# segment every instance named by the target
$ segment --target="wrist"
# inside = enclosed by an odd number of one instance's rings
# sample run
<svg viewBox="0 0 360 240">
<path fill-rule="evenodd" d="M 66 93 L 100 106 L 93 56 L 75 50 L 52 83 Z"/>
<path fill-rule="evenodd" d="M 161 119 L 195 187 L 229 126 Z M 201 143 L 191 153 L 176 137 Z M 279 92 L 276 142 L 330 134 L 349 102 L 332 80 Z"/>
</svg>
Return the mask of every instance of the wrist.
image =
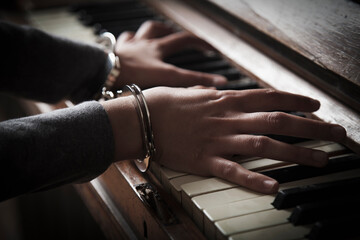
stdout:
<svg viewBox="0 0 360 240">
<path fill-rule="evenodd" d="M 115 149 L 114 157 L 114 161 L 124 160 L 129 159 L 135 159 L 143 157 L 143 145 L 142 140 L 141 127 L 140 123 L 133 101 L 132 96 L 128 96 L 106 101 L 101 103 L 107 112 L 112 129 L 113 133 Z"/>
</svg>

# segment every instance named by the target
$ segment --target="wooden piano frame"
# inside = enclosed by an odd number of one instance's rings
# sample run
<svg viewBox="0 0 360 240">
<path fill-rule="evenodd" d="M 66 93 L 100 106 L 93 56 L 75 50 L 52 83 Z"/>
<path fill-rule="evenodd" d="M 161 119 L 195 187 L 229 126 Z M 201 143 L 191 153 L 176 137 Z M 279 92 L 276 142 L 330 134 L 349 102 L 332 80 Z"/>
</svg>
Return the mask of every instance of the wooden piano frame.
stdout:
<svg viewBox="0 0 360 240">
<path fill-rule="evenodd" d="M 204 239 L 204 235 L 199 231 L 191 219 L 186 214 L 178 203 L 164 189 L 157 179 L 151 172 L 144 175 L 137 170 L 131 160 L 113 164 L 104 174 L 88 183 L 75 186 L 81 195 L 92 214 L 110 239 L 136 238 L 155 239 Z M 360 152 L 359 144 L 360 140 L 360 126 L 359 121 L 360 115 L 337 100 L 315 87 L 274 60 L 239 38 L 235 33 L 225 29 L 216 22 L 185 4 L 175 0 L 147 1 L 161 13 L 178 24 L 185 29 L 206 40 L 244 73 L 260 82 L 263 86 L 275 87 L 280 90 L 311 96 L 320 100 L 322 104 L 321 109 L 312 116 L 328 122 L 338 123 L 344 126 L 348 132 L 347 146 L 356 152 Z M 151 183 L 156 189 L 167 206 L 177 219 L 177 223 L 168 225 L 162 223 L 156 213 L 155 209 L 150 207 L 140 196 L 135 187 L 136 186 L 147 182 Z"/>
<path fill-rule="evenodd" d="M 92 214 L 103 230 L 105 235 L 110 239 L 206 239 L 191 219 L 169 193 L 165 191 L 162 185 L 152 172 L 141 174 L 131 160 L 113 163 L 106 172 L 90 182 L 74 185 Z M 247 75 L 267 87 L 276 87 L 276 89 L 313 97 L 321 101 L 321 109 L 312 116 L 328 122 L 342 124 L 348 131 L 346 146 L 360 154 L 360 114 L 321 90 L 315 87 L 307 81 L 247 42 L 239 38 L 237 34 L 225 28 L 215 21 L 186 4 L 177 0 L 159 0 L 155 1 L 147 0 L 148 4 L 152 6 L 165 16 L 199 37 L 205 39 L 219 51 L 223 56 Z M 151 185 L 160 197 L 160 202 L 155 201 L 149 204 L 141 195 L 137 187 L 147 184 Z"/>
</svg>

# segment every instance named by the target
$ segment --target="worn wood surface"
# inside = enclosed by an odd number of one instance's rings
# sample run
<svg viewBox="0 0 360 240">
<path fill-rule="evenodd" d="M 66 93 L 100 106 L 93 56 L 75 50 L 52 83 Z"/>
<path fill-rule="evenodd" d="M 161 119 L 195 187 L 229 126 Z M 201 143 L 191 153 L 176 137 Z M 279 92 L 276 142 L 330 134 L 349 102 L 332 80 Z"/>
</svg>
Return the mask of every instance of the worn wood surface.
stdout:
<svg viewBox="0 0 360 240">
<path fill-rule="evenodd" d="M 141 199 L 135 189 L 136 185 L 149 182 L 146 176 L 139 172 L 131 160 L 127 161 L 122 161 L 112 165 L 106 172 L 90 183 L 85 185 L 97 183 L 98 186 L 96 190 L 97 194 L 102 191 L 106 193 L 111 203 L 113 208 L 117 208 L 117 212 L 121 214 L 138 239 L 204 239 L 203 235 L 197 228 L 193 222 L 185 213 L 181 207 L 168 193 L 164 191 L 162 187 L 153 176 L 149 176 L 152 180 L 151 182 L 178 221 L 174 224 L 164 225 L 156 216 L 154 210 L 148 207 Z M 96 219 L 101 219 L 101 212 L 98 208 L 102 208 L 101 204 L 94 208 L 90 208 Z M 111 225 L 107 228 L 102 228 L 106 231 L 115 231 Z M 107 217 L 111 219 L 115 216 L 114 213 L 109 212 Z M 116 230 L 113 236 L 116 236 L 118 230 Z M 105 204 L 108 208 L 111 204 Z"/>
<path fill-rule="evenodd" d="M 318 99 L 321 103 L 321 107 L 313 116 L 327 122 L 338 123 L 346 128 L 348 136 L 346 145 L 356 152 L 360 154 L 360 113 L 354 110 L 322 90 L 316 87 L 283 65 L 273 59 L 237 36 L 237 34 L 225 28 L 211 17 L 201 13 L 196 9 L 178 0 L 160 0 L 156 1 L 147 1 L 166 16 L 174 21 L 185 29 L 205 40 L 215 47 L 226 58 L 244 72 L 245 74 L 267 86 L 281 90 L 312 97 Z"/>
<path fill-rule="evenodd" d="M 360 85 L 358 81 L 359 68 L 359 38 L 358 25 L 354 24 L 358 19 L 356 11 L 349 11 L 351 18 L 347 15 L 344 21 L 342 14 L 347 11 L 348 1 L 344 0 L 325 8 L 332 0 L 318 1 L 299 1 L 302 3 L 291 1 L 282 2 L 277 0 L 268 8 L 269 1 L 235 1 L 229 0 L 221 2 L 217 1 L 197 0 L 198 1 L 186 1 L 196 7 L 198 11 L 206 14 L 236 35 L 303 78 L 311 82 L 360 112 Z M 312 11 L 306 11 L 307 8 L 314 9 L 321 8 L 315 16 L 311 15 Z M 338 32 L 344 33 L 339 37 Z M 357 4 L 351 3 L 356 8 Z M 350 32 L 344 31 L 345 27 Z M 337 34 L 333 33 L 335 28 Z M 331 22 L 328 27 L 327 22 Z M 305 4 L 300 6 L 297 4 Z"/>
<path fill-rule="evenodd" d="M 300 1 L 296 0 L 274 0 L 270 1 L 258 0 L 209 0 L 221 8 L 248 23 L 287 46 L 305 56 L 313 62 L 342 76 L 360 86 L 360 5 L 354 2 L 347 0 L 326 0 L 322 1 L 304 0 Z"/>
</svg>

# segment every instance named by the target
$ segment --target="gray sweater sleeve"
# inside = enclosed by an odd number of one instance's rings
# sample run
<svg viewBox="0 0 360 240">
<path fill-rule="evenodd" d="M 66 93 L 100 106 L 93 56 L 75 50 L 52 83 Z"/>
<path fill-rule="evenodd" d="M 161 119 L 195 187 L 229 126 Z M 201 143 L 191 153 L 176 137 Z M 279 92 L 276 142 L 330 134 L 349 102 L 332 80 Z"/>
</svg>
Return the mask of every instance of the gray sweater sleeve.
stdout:
<svg viewBox="0 0 360 240">
<path fill-rule="evenodd" d="M 33 28 L 24 26 L 18 26 L 6 22 L 0 21 L 0 51 L 1 55 L 0 60 L 1 65 L 0 70 L 0 90 L 22 96 L 28 98 L 46 102 L 54 103 L 64 98 L 68 98 L 76 102 L 80 102 L 92 98 L 98 90 L 99 91 L 105 80 L 108 72 L 110 71 L 111 64 L 106 55 L 102 50 L 96 47 L 52 36 Z"/>
<path fill-rule="evenodd" d="M 70 108 L 30 117 L 11 120 L 0 122 L 0 182 L 1 188 L 0 201 L 22 194 L 51 188 L 68 183 L 90 180 L 103 172 L 110 164 L 113 158 L 114 146 L 111 127 L 106 112 L 98 102 L 92 101 Z M 24 97 L 47 102 L 56 102 L 64 98 L 69 98 L 76 102 L 81 102 L 91 98 L 100 88 L 104 82 L 109 69 L 109 64 L 106 54 L 97 48 L 54 37 L 37 30 L 27 27 L 20 27 L 0 21 L 0 50 L 1 54 L 0 81 L 0 91 L 12 93 Z"/>
<path fill-rule="evenodd" d="M 58 110 L 45 114 L 0 122 L 0 184 L 1 188 L 0 201 L 17 195 L 50 188 L 68 183 L 85 181 L 90 180 L 103 172 L 110 165 L 113 158 L 114 146 L 111 126 L 106 113 L 102 106 L 96 101 L 83 103 L 71 108 Z"/>
</svg>

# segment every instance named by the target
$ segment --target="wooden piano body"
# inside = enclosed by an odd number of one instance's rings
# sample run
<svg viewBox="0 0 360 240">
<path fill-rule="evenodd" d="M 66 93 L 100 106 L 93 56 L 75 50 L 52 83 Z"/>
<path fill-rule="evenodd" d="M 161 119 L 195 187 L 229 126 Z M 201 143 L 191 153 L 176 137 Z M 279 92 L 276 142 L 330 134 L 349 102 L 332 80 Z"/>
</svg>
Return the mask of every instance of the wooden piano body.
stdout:
<svg viewBox="0 0 360 240">
<path fill-rule="evenodd" d="M 335 1 L 330 0 L 316 3 L 309 1 L 288 1 L 288 9 L 284 1 L 216 1 L 147 0 L 145 4 L 161 15 L 213 45 L 223 57 L 250 79 L 255 80 L 263 87 L 272 87 L 277 89 L 310 96 L 320 100 L 322 104 L 321 109 L 312 115 L 312 117 L 343 125 L 347 129 L 348 135 L 346 146 L 358 154 L 360 153 L 360 117 L 358 95 L 360 80 L 360 24 L 360 5 L 350 1 L 341 1 L 346 7 L 337 6 Z M 150 173 L 141 174 L 130 160 L 113 164 L 105 173 L 88 183 L 75 186 L 94 217 L 110 239 L 228 239 L 294 239 L 302 239 L 310 231 L 311 226 L 295 228 L 285 221 L 285 216 L 278 223 L 274 215 L 269 215 L 270 223 L 257 229 L 229 230 L 229 234 L 225 233 L 228 224 L 224 218 L 215 218 L 215 205 L 208 208 L 198 207 L 207 197 L 209 201 L 216 201 L 215 195 L 228 199 L 226 194 L 240 194 L 247 195 L 241 201 L 251 200 L 262 199 L 268 204 L 253 211 L 265 213 L 277 211 L 284 215 L 285 210 L 274 210 L 271 203 L 275 196 L 265 196 L 251 192 L 234 185 L 215 178 L 206 178 L 171 171 L 153 163 Z M 64 10 L 51 9 L 34 11 L 30 16 L 31 23 L 43 30 L 62 35 L 66 22 L 76 20 L 75 15 Z M 95 38 L 91 29 L 77 36 L 77 26 L 72 25 L 71 38 L 84 40 L 84 35 L 91 43 Z M 360 175 L 360 170 L 348 170 L 343 174 L 336 175 L 334 179 L 341 179 Z M 235 212 L 244 211 L 233 202 L 241 200 L 223 200 L 223 204 Z M 261 159 L 260 165 L 252 168 L 260 170 L 265 167 L 262 164 L 278 167 L 279 162 L 268 160 L 264 164 Z M 239 221 L 251 221 L 234 213 L 228 219 Z M 297 7 L 302 11 L 306 11 L 306 4 L 316 4 L 316 8 L 307 13 L 303 12 L 299 13 Z M 329 151 L 340 152 L 347 151 L 335 144 Z M 326 148 L 327 144 L 318 142 L 313 146 Z M 327 181 L 314 177 L 312 181 L 319 182 Z M 293 30 L 297 23 L 301 23 L 297 32 Z M 275 14 L 277 10 L 281 12 L 284 19 Z M 331 16 L 324 16 L 325 12 L 335 14 Z M 340 29 L 337 24 L 345 24 Z M 204 190 L 202 183 L 209 188 Z M 328 32 L 336 35 L 327 36 Z M 310 178 L 307 184 L 312 183 Z"/>
</svg>

